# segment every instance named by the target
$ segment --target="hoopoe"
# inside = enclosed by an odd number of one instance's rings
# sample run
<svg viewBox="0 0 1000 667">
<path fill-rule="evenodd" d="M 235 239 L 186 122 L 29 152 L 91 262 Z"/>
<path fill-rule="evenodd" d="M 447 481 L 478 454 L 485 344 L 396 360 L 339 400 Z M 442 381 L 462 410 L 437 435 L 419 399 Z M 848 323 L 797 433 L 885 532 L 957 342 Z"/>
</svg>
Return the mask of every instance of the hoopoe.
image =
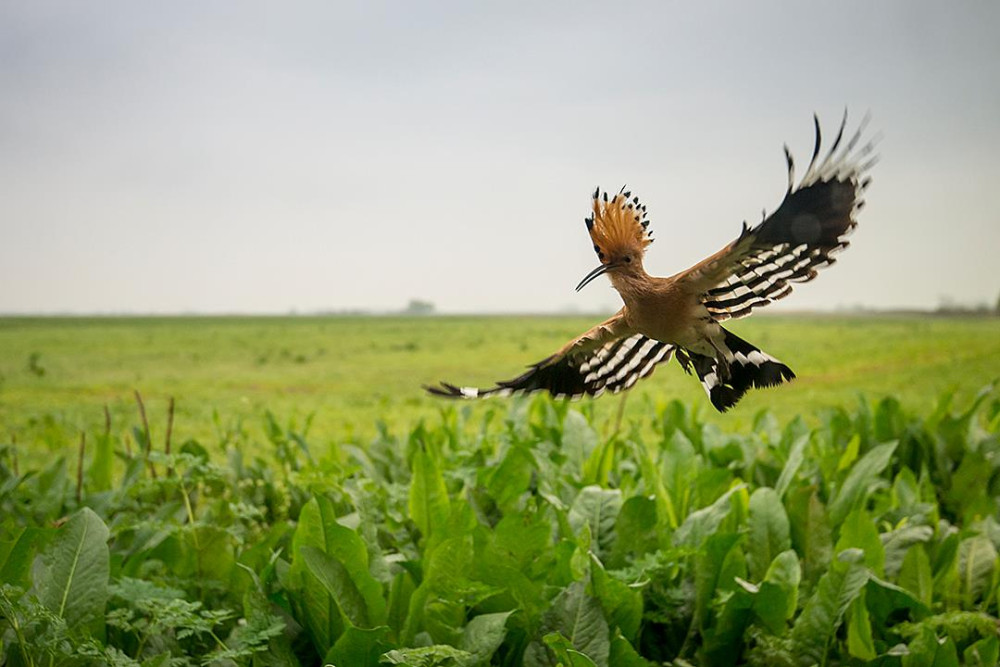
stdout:
<svg viewBox="0 0 1000 667">
<path fill-rule="evenodd" d="M 548 390 L 553 396 L 576 397 L 626 390 L 674 355 L 685 371 L 697 374 L 714 407 L 721 412 L 733 407 L 750 387 L 771 387 L 796 377 L 787 365 L 720 326 L 723 321 L 742 317 L 789 294 L 794 282 L 806 282 L 816 277 L 818 269 L 835 263 L 834 254 L 849 246 L 846 238 L 856 225 L 855 215 L 863 206 L 862 196 L 871 181 L 866 172 L 876 163 L 873 140 L 859 147 L 867 115 L 853 136 L 842 146 L 847 114 L 826 157 L 819 159 L 822 141 L 818 117 L 814 116 L 815 141 L 812 159 L 802 179 L 795 185 L 794 161 L 786 144 L 784 148 L 789 183 L 780 207 L 751 229 L 744 221 L 740 236 L 721 250 L 688 269 L 667 278 L 650 276 L 643 268 L 644 251 L 653 242 L 645 205 L 624 188 L 612 198 L 598 188 L 593 195 L 592 214 L 584 220 L 600 264 L 577 285 L 577 292 L 600 275 L 607 275 L 625 304 L 615 315 L 570 341 L 552 355 L 530 366 L 528 372 L 484 390 L 445 383 L 425 388 L 439 397 L 473 398 Z"/>
</svg>

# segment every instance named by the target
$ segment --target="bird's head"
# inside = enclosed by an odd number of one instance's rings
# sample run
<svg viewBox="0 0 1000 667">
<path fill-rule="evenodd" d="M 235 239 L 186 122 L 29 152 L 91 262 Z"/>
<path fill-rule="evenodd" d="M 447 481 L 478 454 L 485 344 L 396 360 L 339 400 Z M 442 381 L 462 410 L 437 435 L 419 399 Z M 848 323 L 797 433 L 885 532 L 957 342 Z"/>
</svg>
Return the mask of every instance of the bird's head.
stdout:
<svg viewBox="0 0 1000 667">
<path fill-rule="evenodd" d="M 619 193 L 609 198 L 608 193 L 596 189 L 593 196 L 592 215 L 584 220 L 601 264 L 588 274 L 576 287 L 577 291 L 599 276 L 605 274 L 638 274 L 642 272 L 642 260 L 647 246 L 653 241 L 646 217 L 646 207 L 635 197 L 623 187 Z"/>
</svg>

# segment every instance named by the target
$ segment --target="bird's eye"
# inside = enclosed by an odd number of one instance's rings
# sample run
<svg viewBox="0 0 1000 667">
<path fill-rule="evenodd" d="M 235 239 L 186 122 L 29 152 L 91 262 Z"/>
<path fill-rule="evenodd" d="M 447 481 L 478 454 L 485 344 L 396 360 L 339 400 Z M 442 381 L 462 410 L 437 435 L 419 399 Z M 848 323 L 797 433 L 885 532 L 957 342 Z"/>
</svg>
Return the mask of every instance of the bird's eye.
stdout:
<svg viewBox="0 0 1000 667">
<path fill-rule="evenodd" d="M 631 258 L 630 256 L 626 256 L 624 259 L 625 263 L 631 263 Z"/>
</svg>

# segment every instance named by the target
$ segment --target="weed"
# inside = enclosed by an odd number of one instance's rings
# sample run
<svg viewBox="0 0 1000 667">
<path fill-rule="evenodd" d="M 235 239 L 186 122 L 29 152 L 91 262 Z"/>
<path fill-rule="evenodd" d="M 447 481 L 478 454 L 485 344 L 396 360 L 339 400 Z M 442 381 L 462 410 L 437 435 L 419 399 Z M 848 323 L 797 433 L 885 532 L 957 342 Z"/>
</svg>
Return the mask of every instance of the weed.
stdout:
<svg viewBox="0 0 1000 667">
<path fill-rule="evenodd" d="M 331 664 L 343 667 L 478 665 L 626 665 L 995 664 L 998 654 L 997 607 L 1000 590 L 1000 396 L 987 389 L 968 405 L 956 408 L 948 396 L 926 417 L 911 414 L 894 398 L 826 412 L 815 429 L 796 419 L 783 426 L 765 412 L 742 434 L 725 433 L 675 401 L 658 409 L 651 429 L 629 422 L 605 438 L 586 412 L 545 399 L 515 401 L 507 413 L 488 412 L 480 425 L 467 424 L 468 410 L 446 409 L 438 425 L 420 424 L 403 436 L 382 427 L 371 443 L 345 442 L 318 456 L 307 422 L 284 424 L 268 412 L 263 422 L 267 446 L 243 447 L 243 425 L 216 426 L 228 454 L 219 462 L 193 439 L 168 452 L 150 446 L 148 423 L 131 430 L 138 447 L 127 452 L 109 424 L 85 439 L 96 444 L 89 456 L 118 456 L 117 474 L 98 464 L 60 458 L 26 472 L 13 468 L 15 446 L 0 449 L 0 662 L 13 665 L 166 664 Z"/>
</svg>

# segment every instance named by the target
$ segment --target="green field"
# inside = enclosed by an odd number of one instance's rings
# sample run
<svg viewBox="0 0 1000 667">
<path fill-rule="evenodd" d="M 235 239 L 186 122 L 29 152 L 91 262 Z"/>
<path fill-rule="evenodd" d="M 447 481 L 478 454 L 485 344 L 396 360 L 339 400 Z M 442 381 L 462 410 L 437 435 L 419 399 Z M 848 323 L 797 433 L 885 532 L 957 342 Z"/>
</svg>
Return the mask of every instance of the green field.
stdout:
<svg viewBox="0 0 1000 667">
<path fill-rule="evenodd" d="M 75 442 L 81 430 L 103 430 L 105 405 L 109 407 L 114 431 L 125 432 L 136 416 L 135 390 L 144 396 L 155 440 L 164 437 L 168 398 L 176 399 L 175 442 L 191 438 L 212 444 L 243 430 L 258 435 L 265 411 L 271 411 L 279 422 L 302 425 L 311 417 L 310 435 L 319 443 L 371 439 L 380 420 L 394 430 L 405 431 L 421 420 L 436 420 L 443 401 L 426 396 L 420 386 L 442 380 L 481 385 L 513 376 L 598 320 L 594 317 L 216 317 L 168 318 L 0 318 L 0 438 L 12 438 L 33 450 Z M 1000 319 L 951 319 L 913 316 L 765 316 L 730 324 L 737 333 L 790 365 L 799 376 L 792 384 L 764 391 L 751 391 L 733 412 L 716 415 L 697 382 L 671 361 L 633 390 L 626 403 L 625 420 L 642 420 L 654 407 L 676 397 L 725 430 L 746 429 L 758 411 L 767 408 L 783 422 L 799 414 L 811 419 L 825 407 L 855 405 L 859 393 L 874 399 L 891 394 L 917 411 L 928 411 L 940 393 L 951 389 L 966 397 L 1000 376 Z M 617 395 L 579 402 L 592 407 L 597 424 L 612 424 L 621 401 Z M 471 403 L 472 421 L 490 407 Z"/>
<path fill-rule="evenodd" d="M 670 363 L 632 393 L 618 429 L 619 397 L 569 403 L 540 398 L 455 404 L 426 397 L 419 385 L 441 379 L 486 383 L 543 356 L 588 323 L 581 317 L 0 319 L 0 666 L 116 666 L 553 667 L 762 666 L 995 667 L 1000 659 L 1000 391 L 987 385 L 1000 375 L 1000 320 L 914 317 L 786 317 L 756 318 L 733 329 L 793 366 L 800 378 L 781 388 L 753 392 L 729 415 L 711 411 L 697 382 Z M 171 451 L 165 449 L 168 398 L 177 404 Z M 137 409 L 133 391 L 141 391 L 150 416 L 149 438 Z"/>
</svg>

